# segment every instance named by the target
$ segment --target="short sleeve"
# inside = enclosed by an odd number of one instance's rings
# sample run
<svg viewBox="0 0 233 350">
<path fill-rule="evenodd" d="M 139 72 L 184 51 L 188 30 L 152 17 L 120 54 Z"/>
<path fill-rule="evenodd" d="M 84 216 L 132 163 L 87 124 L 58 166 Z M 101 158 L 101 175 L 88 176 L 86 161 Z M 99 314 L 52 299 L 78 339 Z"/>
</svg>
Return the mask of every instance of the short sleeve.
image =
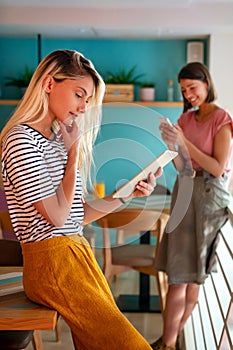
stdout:
<svg viewBox="0 0 233 350">
<path fill-rule="evenodd" d="M 30 135 L 20 132 L 16 132 L 16 134 L 10 134 L 7 139 L 4 148 L 5 149 L 4 156 L 2 161 L 3 165 L 3 175 L 8 182 L 17 197 L 18 201 L 23 201 L 23 203 L 32 203 L 52 195 L 55 193 L 51 178 L 49 174 L 42 150 L 42 145 Z"/>
</svg>

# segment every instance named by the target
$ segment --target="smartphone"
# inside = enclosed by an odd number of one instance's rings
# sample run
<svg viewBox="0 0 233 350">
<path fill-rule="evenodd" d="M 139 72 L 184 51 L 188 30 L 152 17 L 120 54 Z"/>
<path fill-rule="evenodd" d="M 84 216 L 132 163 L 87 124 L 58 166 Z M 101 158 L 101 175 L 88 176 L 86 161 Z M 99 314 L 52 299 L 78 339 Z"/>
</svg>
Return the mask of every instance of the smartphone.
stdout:
<svg viewBox="0 0 233 350">
<path fill-rule="evenodd" d="M 169 126 L 173 126 L 169 119 L 165 117 L 161 117 L 159 118 L 158 118 L 161 124 L 163 123 L 169 125 Z"/>
</svg>

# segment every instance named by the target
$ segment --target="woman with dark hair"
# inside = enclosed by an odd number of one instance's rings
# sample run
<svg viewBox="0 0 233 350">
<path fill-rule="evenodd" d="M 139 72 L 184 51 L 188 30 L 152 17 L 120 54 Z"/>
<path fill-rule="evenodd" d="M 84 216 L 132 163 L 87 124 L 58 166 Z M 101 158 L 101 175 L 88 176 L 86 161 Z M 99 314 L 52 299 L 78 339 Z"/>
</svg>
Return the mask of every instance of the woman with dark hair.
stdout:
<svg viewBox="0 0 233 350">
<path fill-rule="evenodd" d="M 219 237 L 219 232 L 227 219 L 227 207 L 229 203 L 230 195 L 227 188 L 231 168 L 230 163 L 232 152 L 233 121 L 229 113 L 214 103 L 216 96 L 215 89 L 209 72 L 206 66 L 198 62 L 192 62 L 183 67 L 179 73 L 178 78 L 184 101 L 184 110 L 178 121 L 177 125 L 170 126 L 164 123 L 160 127 L 162 137 L 170 150 L 178 150 L 179 154 L 174 161 L 178 174 L 173 193 L 171 209 L 171 216 L 166 228 L 160 247 L 157 262 L 157 269 L 166 272 L 168 279 L 168 290 L 165 310 L 163 336 L 151 345 L 153 349 L 175 349 L 178 336 L 182 330 L 186 321 L 197 303 L 200 285 L 204 283 L 206 278 L 215 268 L 215 253 Z"/>
</svg>

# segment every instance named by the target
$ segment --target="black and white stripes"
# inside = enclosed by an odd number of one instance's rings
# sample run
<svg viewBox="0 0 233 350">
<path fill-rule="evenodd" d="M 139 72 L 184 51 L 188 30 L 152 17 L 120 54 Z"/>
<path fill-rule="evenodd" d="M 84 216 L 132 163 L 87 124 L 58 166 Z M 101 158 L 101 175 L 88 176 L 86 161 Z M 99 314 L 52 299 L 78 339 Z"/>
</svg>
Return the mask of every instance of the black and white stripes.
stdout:
<svg viewBox="0 0 233 350">
<path fill-rule="evenodd" d="M 67 159 L 67 154 L 63 143 L 55 140 L 49 140 L 37 131 L 26 125 L 20 125 L 13 128 L 4 138 L 2 156 L 2 170 L 4 187 L 12 223 L 16 234 L 23 243 L 50 238 L 60 235 L 78 234 L 82 235 L 82 228 L 81 224 L 84 216 L 82 201 L 82 185 L 79 171 L 77 171 L 77 179 L 75 196 L 69 216 L 64 226 L 60 228 L 54 226 L 47 222 L 45 218 L 37 211 L 33 204 L 35 202 L 54 195 L 62 180 L 66 165 Z"/>
</svg>

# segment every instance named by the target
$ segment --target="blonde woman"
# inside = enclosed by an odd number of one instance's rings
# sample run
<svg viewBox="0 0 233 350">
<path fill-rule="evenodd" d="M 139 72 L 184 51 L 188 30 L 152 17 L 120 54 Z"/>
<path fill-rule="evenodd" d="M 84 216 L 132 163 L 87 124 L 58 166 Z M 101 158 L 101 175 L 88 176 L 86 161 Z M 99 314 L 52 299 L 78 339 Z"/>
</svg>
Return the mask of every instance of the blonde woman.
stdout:
<svg viewBox="0 0 233 350">
<path fill-rule="evenodd" d="M 89 203 L 84 203 L 83 196 L 92 160 L 92 147 L 98 131 L 101 120 L 100 108 L 104 92 L 104 83 L 90 61 L 78 52 L 69 50 L 59 50 L 51 53 L 39 64 L 21 103 L 1 133 L 2 173 L 3 181 L 12 223 L 16 234 L 21 243 L 24 259 L 24 286 L 26 293 L 31 300 L 57 310 L 71 328 L 75 349 L 83 350 L 124 349 L 150 349 L 149 345 L 117 308 L 110 290 L 87 242 L 82 235 L 82 225 L 89 223 L 122 206 L 122 199 L 113 199 L 112 195 Z M 155 185 L 155 176 L 150 174 L 147 182 L 139 182 L 129 198 L 150 195 Z M 57 136 L 54 132 L 54 124 L 58 130 Z M 156 176 L 162 174 L 160 170 Z"/>
</svg>

